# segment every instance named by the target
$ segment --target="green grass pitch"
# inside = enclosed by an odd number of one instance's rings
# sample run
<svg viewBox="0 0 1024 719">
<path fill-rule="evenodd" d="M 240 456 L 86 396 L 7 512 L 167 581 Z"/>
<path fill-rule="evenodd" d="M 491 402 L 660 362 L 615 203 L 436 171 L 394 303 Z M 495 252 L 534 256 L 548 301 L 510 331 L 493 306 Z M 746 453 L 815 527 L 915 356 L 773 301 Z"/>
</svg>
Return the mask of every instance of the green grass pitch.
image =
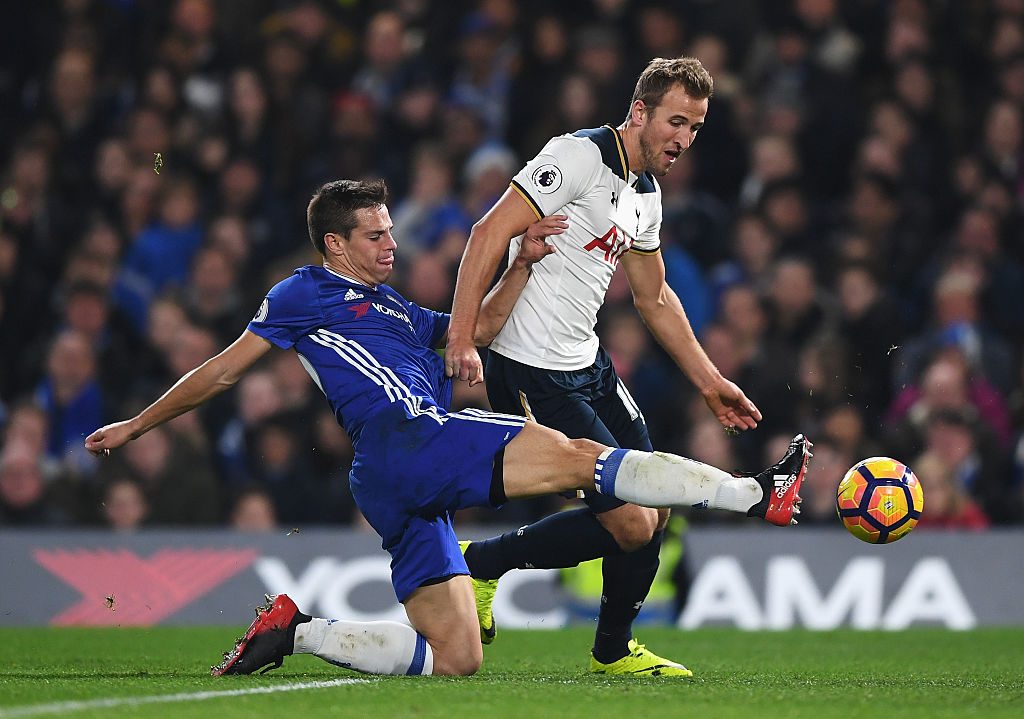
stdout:
<svg viewBox="0 0 1024 719">
<path fill-rule="evenodd" d="M 307 656 L 287 658 L 283 669 L 264 675 L 214 679 L 207 671 L 242 629 L 164 627 L 152 629 L 0 629 L 0 717 L 57 716 L 72 719 L 99 717 L 185 717 L 310 719 L 317 717 L 413 718 L 430 717 L 489 719 L 641 717 L 890 717 L 1024 717 L 1024 629 L 991 629 L 963 632 L 921 629 L 898 633 L 832 632 L 747 633 L 725 629 L 685 632 L 663 628 L 642 628 L 637 637 L 658 652 L 686 663 L 697 675 L 692 681 L 595 677 L 584 672 L 591 636 L 588 628 L 530 632 L 501 631 L 495 644 L 485 649 L 485 667 L 474 678 L 367 678 L 367 682 L 262 694 L 250 691 L 357 676 Z M 175 695 L 173 701 L 140 701 L 140 697 Z M 204 697 L 201 693 L 239 690 L 228 696 Z"/>
</svg>

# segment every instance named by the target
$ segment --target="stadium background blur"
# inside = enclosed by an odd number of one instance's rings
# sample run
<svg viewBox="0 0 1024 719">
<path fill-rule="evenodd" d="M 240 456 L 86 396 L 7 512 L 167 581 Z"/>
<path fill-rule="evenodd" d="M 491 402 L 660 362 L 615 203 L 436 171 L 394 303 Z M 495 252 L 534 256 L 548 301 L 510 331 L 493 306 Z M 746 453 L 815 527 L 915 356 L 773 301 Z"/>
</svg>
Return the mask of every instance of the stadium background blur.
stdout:
<svg viewBox="0 0 1024 719">
<path fill-rule="evenodd" d="M 149 433 L 102 462 L 83 452 L 83 437 L 96 427 L 138 411 L 179 377 L 237 337 L 271 285 L 315 257 L 306 235 L 304 205 L 318 183 L 340 177 L 386 177 L 400 255 L 393 286 L 424 307 L 449 310 L 456 268 L 471 227 L 551 135 L 623 120 L 637 74 L 652 56 L 697 55 L 713 74 L 717 87 L 699 140 L 661 182 L 664 194 L 663 252 L 669 279 L 713 361 L 758 404 L 766 419 L 758 430 L 730 440 L 643 328 L 619 272 L 599 324 L 603 341 L 649 422 L 654 445 L 728 469 L 751 470 L 773 460 L 796 430 L 817 443 L 805 495 L 805 523 L 836 526 L 832 492 L 847 467 L 865 456 L 887 454 L 907 461 L 922 479 L 928 503 L 922 526 L 978 529 L 1021 522 L 1024 491 L 1024 224 L 1024 1 L 822 0 L 535 1 L 181 0 L 52 0 L 4 6 L 0 37 L 0 526 L 229 526 L 253 530 L 321 524 L 362 526 L 346 486 L 352 448 L 293 354 L 278 353 L 209 405 Z M 523 523 L 562 501 L 544 499 L 466 515 L 475 522 Z M 455 405 L 487 407 L 483 388 L 458 387 Z M 691 521 L 733 521 L 705 512 Z"/>
</svg>

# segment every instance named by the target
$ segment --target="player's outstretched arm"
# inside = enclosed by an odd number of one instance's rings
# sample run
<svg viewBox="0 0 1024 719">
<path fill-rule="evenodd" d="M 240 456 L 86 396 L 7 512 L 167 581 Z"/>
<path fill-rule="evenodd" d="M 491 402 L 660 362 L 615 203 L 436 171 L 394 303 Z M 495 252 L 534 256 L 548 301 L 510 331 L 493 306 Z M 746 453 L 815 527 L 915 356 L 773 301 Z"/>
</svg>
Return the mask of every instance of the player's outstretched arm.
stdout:
<svg viewBox="0 0 1024 719">
<path fill-rule="evenodd" d="M 483 380 L 482 364 L 475 344 L 476 326 L 482 302 L 502 256 L 507 250 L 512 238 L 524 233 L 530 224 L 539 218 L 527 202 L 510 188 L 473 228 L 459 268 L 445 357 L 446 375 L 467 381 L 472 385 Z"/>
<path fill-rule="evenodd" d="M 85 446 L 87 450 L 97 455 L 119 447 L 143 434 L 149 430 L 200 405 L 234 385 L 247 370 L 270 349 L 271 345 L 268 341 L 246 330 L 237 340 L 220 353 L 182 377 L 162 396 L 134 418 L 110 424 L 96 430 L 85 439 Z"/>
<path fill-rule="evenodd" d="M 546 237 L 563 233 L 568 227 L 566 215 L 551 215 L 533 223 L 527 228 L 516 257 L 483 301 L 477 322 L 474 339 L 477 346 L 488 346 L 504 325 L 521 293 L 529 279 L 533 265 L 555 251 L 555 247 L 545 242 Z"/>
<path fill-rule="evenodd" d="M 645 255 L 627 253 L 622 259 L 632 291 L 635 305 L 651 332 L 702 394 L 708 406 L 722 425 L 729 429 L 753 429 L 762 418 L 761 413 L 737 385 L 722 376 L 698 342 L 678 297 L 665 281 L 665 269 L 661 254 Z"/>
</svg>

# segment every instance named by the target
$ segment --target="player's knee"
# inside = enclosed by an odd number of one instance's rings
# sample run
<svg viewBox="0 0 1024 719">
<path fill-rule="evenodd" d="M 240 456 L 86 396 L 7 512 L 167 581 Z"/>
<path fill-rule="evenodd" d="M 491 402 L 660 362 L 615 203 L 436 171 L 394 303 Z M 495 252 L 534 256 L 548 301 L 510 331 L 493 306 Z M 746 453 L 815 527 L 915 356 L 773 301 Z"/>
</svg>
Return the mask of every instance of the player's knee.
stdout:
<svg viewBox="0 0 1024 719">
<path fill-rule="evenodd" d="M 483 654 L 481 644 L 477 643 L 459 647 L 450 647 L 442 653 L 435 649 L 434 664 L 434 674 L 439 675 L 462 676 L 469 676 L 475 674 L 481 667 L 483 660 Z"/>
<path fill-rule="evenodd" d="M 471 675 L 478 671 L 483 661 L 483 651 L 480 639 L 479 627 L 474 606 L 471 614 L 467 613 L 462 619 L 445 625 L 443 632 L 428 638 L 433 652 L 433 673 L 440 675 L 465 676 Z"/>
<path fill-rule="evenodd" d="M 633 505 L 629 505 L 618 510 L 600 516 L 603 525 L 613 536 L 616 542 L 623 551 L 628 552 L 636 551 L 645 546 L 651 541 L 658 525 L 660 514 L 658 510 Z"/>
<path fill-rule="evenodd" d="M 469 676 L 474 674 L 479 670 L 482 665 L 483 659 L 482 649 L 477 647 L 476 651 L 464 652 L 458 659 L 455 665 L 455 669 L 454 674 L 460 676 Z"/>
</svg>

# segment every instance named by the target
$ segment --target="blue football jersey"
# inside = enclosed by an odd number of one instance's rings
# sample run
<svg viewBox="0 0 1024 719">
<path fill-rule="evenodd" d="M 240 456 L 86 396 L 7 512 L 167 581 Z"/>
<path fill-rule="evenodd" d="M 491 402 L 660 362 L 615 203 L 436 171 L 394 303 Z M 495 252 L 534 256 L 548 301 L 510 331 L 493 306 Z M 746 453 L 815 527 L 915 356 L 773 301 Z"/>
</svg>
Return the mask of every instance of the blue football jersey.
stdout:
<svg viewBox="0 0 1024 719">
<path fill-rule="evenodd" d="M 445 376 L 443 360 L 435 350 L 447 331 L 450 315 L 418 307 L 385 284 L 372 288 L 319 265 L 302 267 L 270 290 L 247 330 L 284 349 L 294 347 L 302 363 L 325 395 L 337 419 L 356 443 L 365 422 L 379 411 L 399 402 L 409 419 L 424 415 L 439 419 L 451 404 L 451 380 Z"/>
</svg>

